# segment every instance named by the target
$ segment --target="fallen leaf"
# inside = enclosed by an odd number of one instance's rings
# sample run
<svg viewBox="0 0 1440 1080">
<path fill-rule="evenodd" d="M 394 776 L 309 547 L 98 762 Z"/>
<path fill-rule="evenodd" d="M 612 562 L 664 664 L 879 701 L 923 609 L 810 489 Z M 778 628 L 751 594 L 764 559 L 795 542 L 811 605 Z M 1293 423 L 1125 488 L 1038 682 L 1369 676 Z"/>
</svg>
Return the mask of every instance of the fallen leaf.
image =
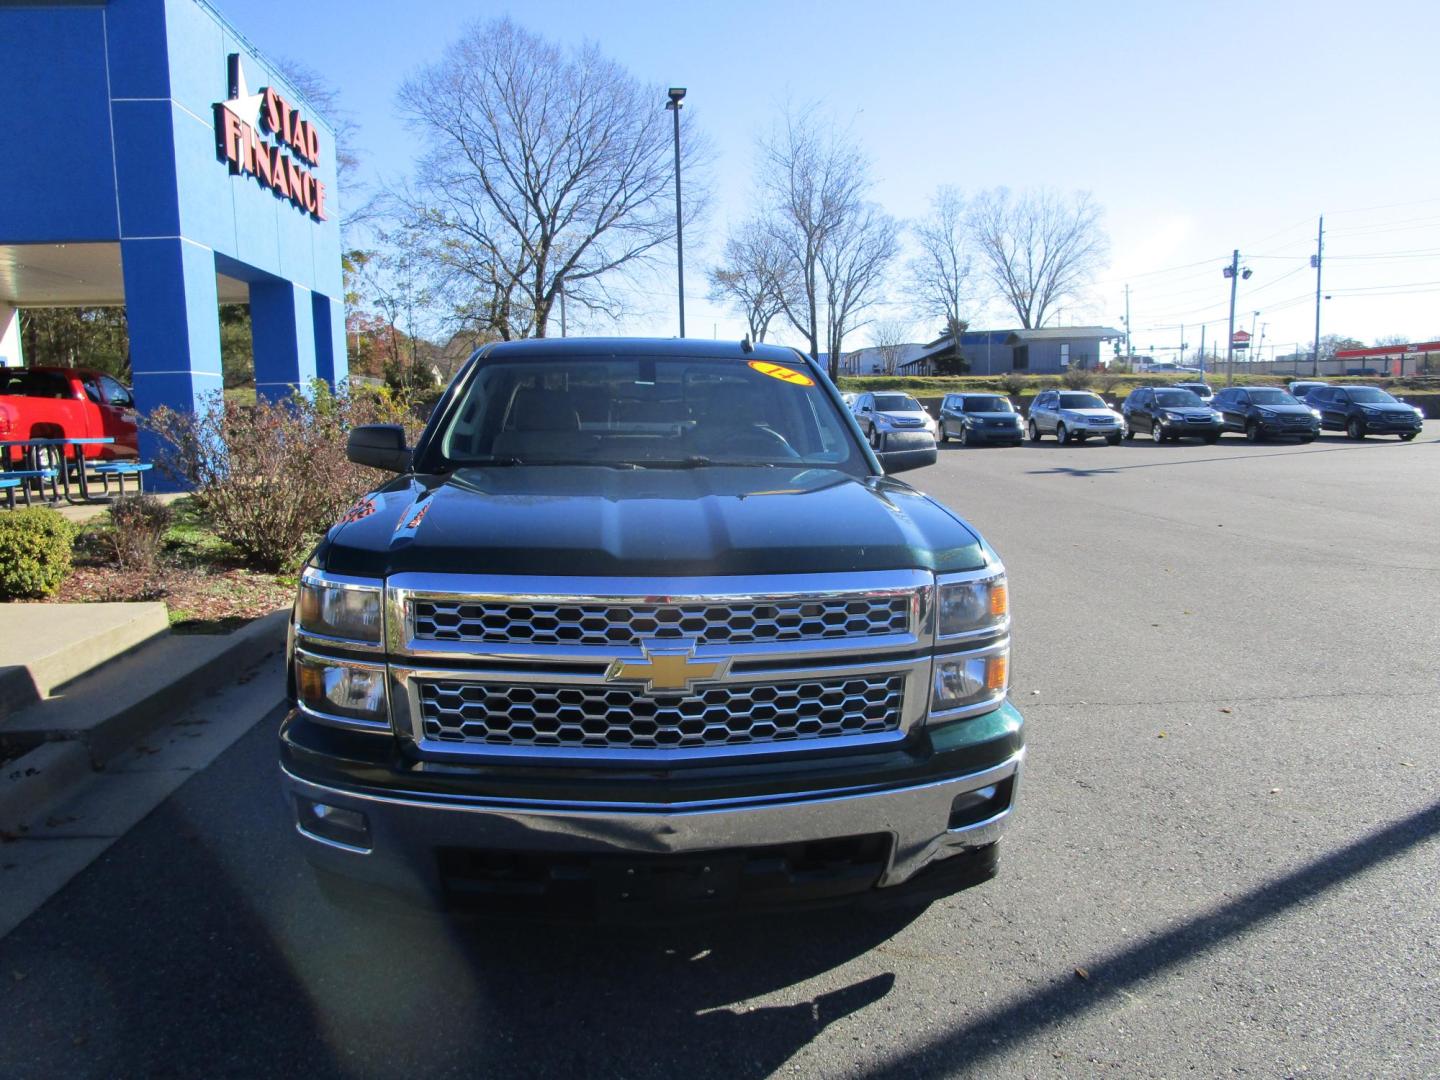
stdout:
<svg viewBox="0 0 1440 1080">
<path fill-rule="evenodd" d="M 1413 762 L 1405 761 L 1401 761 L 1400 764 L 1405 767 L 1411 767 L 1411 768 L 1415 767 Z"/>
<path fill-rule="evenodd" d="M 1156 737 L 1160 739 L 1163 739 L 1167 737 L 1167 733 L 1162 731 L 1158 733 Z"/>
<path fill-rule="evenodd" d="M 1075 975 L 1082 980 L 1088 980 L 1090 976 L 1087 970 L 1082 967 L 1075 967 L 1074 970 Z"/>
<path fill-rule="evenodd" d="M 1275 794 L 1280 793 L 1282 789 L 1278 787 L 1270 789 L 1270 794 Z"/>
<path fill-rule="evenodd" d="M 1228 714 L 1232 713 L 1232 709 L 1228 707 L 1221 707 L 1219 711 L 1224 714 Z"/>
</svg>

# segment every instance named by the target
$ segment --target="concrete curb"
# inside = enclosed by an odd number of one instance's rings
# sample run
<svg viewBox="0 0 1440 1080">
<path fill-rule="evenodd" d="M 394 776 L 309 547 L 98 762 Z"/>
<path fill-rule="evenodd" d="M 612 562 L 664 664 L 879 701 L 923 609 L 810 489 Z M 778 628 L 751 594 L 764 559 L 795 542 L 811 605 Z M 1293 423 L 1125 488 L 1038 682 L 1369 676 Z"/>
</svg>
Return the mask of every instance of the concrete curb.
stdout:
<svg viewBox="0 0 1440 1080">
<path fill-rule="evenodd" d="M 98 769 L 145 735 L 165 725 L 173 714 L 190 705 L 198 698 L 232 682 L 235 678 L 285 646 L 285 626 L 290 614 L 288 608 L 260 618 L 227 636 L 226 646 L 198 666 L 182 673 L 173 681 L 111 716 L 107 722 L 94 728 L 85 739 L 94 768 Z"/>
<path fill-rule="evenodd" d="M 6 763 L 0 773 L 0 832 L 17 835 L 27 823 L 30 812 L 92 775 L 93 768 L 85 747 L 78 742 L 53 742 L 37 747 Z"/>
<path fill-rule="evenodd" d="M 31 821 L 37 809 L 105 765 L 149 734 L 167 725 L 175 715 L 205 696 L 234 683 L 237 677 L 284 647 L 288 609 L 259 618 L 224 638 L 223 644 L 176 668 L 173 677 L 125 702 L 112 712 L 92 718 L 84 726 L 58 725 L 50 729 L 42 720 L 19 729 L 0 730 L 12 742 L 34 742 L 35 747 L 0 768 L 0 830 L 14 833 Z M 143 661 L 143 649 L 133 657 Z"/>
</svg>

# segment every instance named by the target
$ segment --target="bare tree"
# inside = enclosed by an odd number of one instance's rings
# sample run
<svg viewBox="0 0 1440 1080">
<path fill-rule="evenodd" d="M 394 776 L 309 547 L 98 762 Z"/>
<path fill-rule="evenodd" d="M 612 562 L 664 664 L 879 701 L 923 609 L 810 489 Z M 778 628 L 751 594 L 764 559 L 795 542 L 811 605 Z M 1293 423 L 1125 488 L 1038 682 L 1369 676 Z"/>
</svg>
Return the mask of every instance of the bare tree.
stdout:
<svg viewBox="0 0 1440 1080">
<path fill-rule="evenodd" d="M 589 310 L 615 312 L 618 304 L 606 284 L 615 274 L 634 270 L 675 237 L 674 168 L 670 123 L 661 89 L 642 84 L 591 44 L 569 53 L 505 19 L 471 25 L 437 62 L 408 79 L 399 93 L 400 105 L 427 146 L 410 204 L 441 261 L 449 288 L 466 285 L 462 307 L 472 324 L 488 325 L 505 338 L 545 334 L 561 288 L 570 302 Z M 685 215 L 693 219 L 705 196 L 699 184 L 689 182 Z M 684 157 L 692 162 L 705 152 L 691 124 Z"/>
<path fill-rule="evenodd" d="M 899 251 L 899 224 L 874 204 L 858 204 L 828 231 L 820 250 L 820 263 L 823 280 L 830 375 L 836 377 L 845 335 L 866 324 L 865 314 L 880 300 L 886 273 Z"/>
<path fill-rule="evenodd" d="M 819 359 L 822 334 L 828 350 L 830 374 L 836 375 L 845 334 L 863 324 L 859 318 L 876 299 L 883 274 L 898 250 L 898 225 L 864 198 L 872 184 L 868 162 L 856 144 L 810 107 L 799 111 L 788 108 L 776 130 L 759 144 L 759 184 L 765 220 L 787 266 L 787 287 L 782 294 L 782 309 L 789 323 L 805 337 L 812 358 Z"/>
<path fill-rule="evenodd" d="M 820 263 L 822 251 L 831 232 L 852 212 L 864 192 L 866 163 L 855 145 L 839 138 L 832 127 L 822 122 L 813 107 L 798 111 L 788 107 L 778 126 L 759 146 L 758 176 L 765 221 L 787 265 L 790 286 L 782 296 L 782 307 L 787 320 L 805 338 L 811 356 L 818 361 L 823 327 L 824 281 Z"/>
<path fill-rule="evenodd" d="M 745 315 L 750 336 L 754 341 L 763 342 L 772 321 L 782 312 L 787 291 L 793 291 L 793 267 L 786 260 L 772 228 L 759 219 L 751 219 L 727 240 L 721 263 L 709 271 L 711 299 L 719 303 L 730 303 Z"/>
<path fill-rule="evenodd" d="M 1047 189 L 1014 195 L 1007 189 L 1000 188 L 983 193 L 975 199 L 968 216 L 969 234 L 1001 299 L 1012 308 L 1023 329 L 1041 328 L 1056 306 L 1067 298 L 1077 298 L 1108 259 L 1108 239 L 1100 223 L 1101 210 L 1088 193 L 1078 192 L 1068 198 Z"/>
<path fill-rule="evenodd" d="M 1389 347 L 1402 346 L 1410 343 L 1411 339 L 1407 335 L 1394 334 L 1378 336 L 1374 341 L 1375 347 Z"/>
<path fill-rule="evenodd" d="M 960 336 L 969 325 L 962 311 L 970 305 L 972 289 L 973 262 L 969 252 L 965 200 L 955 186 L 942 185 L 932 198 L 929 213 L 911 226 L 918 250 L 908 266 L 911 287 L 921 314 L 942 319 L 947 332 L 951 335 L 954 354 L 958 357 L 961 345 Z"/>
<path fill-rule="evenodd" d="M 892 375 L 896 373 L 900 359 L 911 335 L 912 325 L 908 320 L 892 317 L 872 321 L 869 334 L 872 346 L 878 351 L 881 363 L 881 374 Z"/>
</svg>

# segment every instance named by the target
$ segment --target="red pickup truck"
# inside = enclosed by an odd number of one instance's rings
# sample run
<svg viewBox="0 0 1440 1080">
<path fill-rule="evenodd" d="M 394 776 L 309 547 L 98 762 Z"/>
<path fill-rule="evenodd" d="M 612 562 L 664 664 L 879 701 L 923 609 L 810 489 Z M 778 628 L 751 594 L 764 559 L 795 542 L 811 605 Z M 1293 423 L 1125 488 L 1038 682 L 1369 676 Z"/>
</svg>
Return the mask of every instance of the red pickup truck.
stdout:
<svg viewBox="0 0 1440 1080">
<path fill-rule="evenodd" d="M 114 443 L 83 448 L 85 458 L 132 458 L 138 456 L 136 416 L 131 391 L 107 374 L 86 368 L 37 367 L 33 368 L 0 368 L 0 441 L 39 438 L 113 437 Z M 21 451 L 11 447 L 11 461 L 19 461 Z M 74 457 L 74 447 L 67 448 L 66 457 Z"/>
</svg>

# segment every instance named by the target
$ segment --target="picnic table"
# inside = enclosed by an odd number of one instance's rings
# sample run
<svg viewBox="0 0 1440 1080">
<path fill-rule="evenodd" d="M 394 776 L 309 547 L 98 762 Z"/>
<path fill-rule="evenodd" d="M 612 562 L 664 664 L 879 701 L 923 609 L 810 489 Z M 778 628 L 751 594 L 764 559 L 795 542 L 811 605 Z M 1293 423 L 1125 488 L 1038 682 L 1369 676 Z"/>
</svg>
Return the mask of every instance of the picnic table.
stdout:
<svg viewBox="0 0 1440 1080">
<path fill-rule="evenodd" d="M 7 472 L 16 472 L 10 468 L 10 449 L 19 447 L 22 451 L 23 472 L 29 477 L 52 480 L 52 492 L 54 474 L 58 474 L 66 502 L 107 502 L 109 497 L 94 497 L 90 495 L 84 453 L 84 447 L 112 444 L 116 441 L 113 437 L 77 437 L 73 438 L 36 438 L 17 440 L 0 440 L 0 454 Z M 74 449 L 73 459 L 76 465 L 79 499 L 72 498 L 69 472 L 64 451 L 68 446 Z"/>
</svg>

